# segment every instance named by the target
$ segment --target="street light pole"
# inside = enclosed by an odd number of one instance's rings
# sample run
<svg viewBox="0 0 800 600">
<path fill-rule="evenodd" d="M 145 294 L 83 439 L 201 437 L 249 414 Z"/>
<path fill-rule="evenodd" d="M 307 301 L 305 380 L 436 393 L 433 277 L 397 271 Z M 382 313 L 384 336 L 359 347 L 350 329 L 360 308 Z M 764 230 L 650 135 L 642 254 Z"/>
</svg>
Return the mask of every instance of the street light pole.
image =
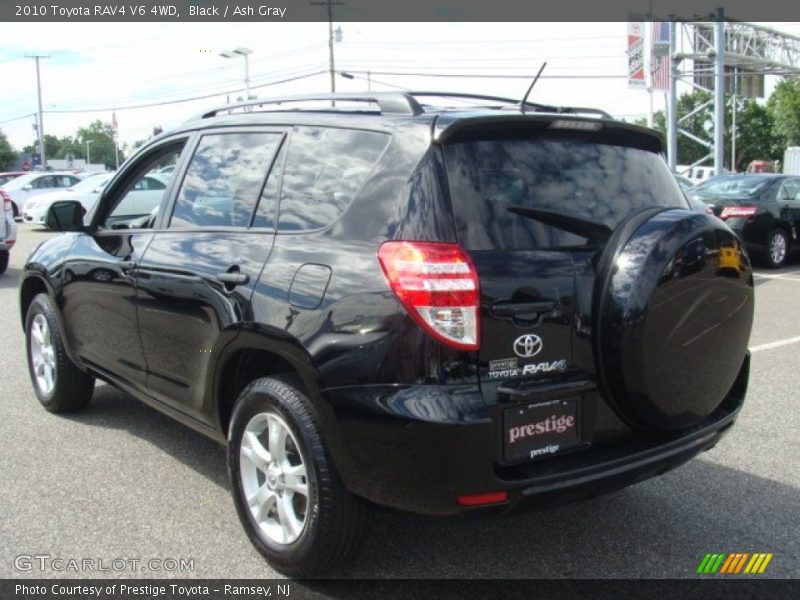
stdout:
<svg viewBox="0 0 800 600">
<path fill-rule="evenodd" d="M 244 47 L 239 47 L 231 51 L 224 51 L 220 53 L 220 56 L 224 58 L 235 58 L 240 56 L 244 58 L 245 66 L 245 76 L 244 80 L 246 91 L 246 96 L 245 100 L 247 101 L 251 100 L 249 70 L 249 56 L 252 52 L 252 49 Z"/>
<path fill-rule="evenodd" d="M 250 101 L 251 97 L 250 89 L 249 66 L 249 51 L 243 55 L 245 63 L 245 78 L 246 96 L 246 100 Z"/>
<path fill-rule="evenodd" d="M 90 163 L 90 146 L 93 142 L 93 140 L 88 140 L 88 138 L 85 142 L 86 146 L 86 167 L 87 165 L 87 168 Z"/>
<path fill-rule="evenodd" d="M 24 55 L 28 58 L 34 58 L 36 65 L 37 93 L 38 97 L 38 123 L 39 145 L 39 150 L 42 172 L 46 171 L 46 161 L 44 140 L 43 119 L 42 100 L 40 74 L 40 64 L 39 62 L 41 58 L 50 58 L 50 55 Z"/>
</svg>

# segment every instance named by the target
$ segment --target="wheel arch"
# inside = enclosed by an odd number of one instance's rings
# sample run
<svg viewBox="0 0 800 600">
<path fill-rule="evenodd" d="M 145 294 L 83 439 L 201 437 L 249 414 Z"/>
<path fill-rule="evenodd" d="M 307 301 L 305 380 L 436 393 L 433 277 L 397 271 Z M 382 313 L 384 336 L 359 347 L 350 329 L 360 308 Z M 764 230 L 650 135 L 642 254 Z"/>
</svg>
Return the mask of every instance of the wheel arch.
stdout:
<svg viewBox="0 0 800 600">
<path fill-rule="evenodd" d="M 220 433 L 226 438 L 231 416 L 236 400 L 244 387 L 256 379 L 264 377 L 279 377 L 289 380 L 311 399 L 316 407 L 320 404 L 321 398 L 318 374 L 308 354 L 300 342 L 284 332 L 269 332 L 258 330 L 243 330 L 221 352 L 213 377 L 211 388 L 213 394 L 212 403 Z"/>
<path fill-rule="evenodd" d="M 21 325 L 24 331 L 28 309 L 34 298 L 40 293 L 45 293 L 53 297 L 53 290 L 51 285 L 40 275 L 31 273 L 25 276 L 20 284 L 19 291 L 19 305 L 20 309 Z"/>
</svg>

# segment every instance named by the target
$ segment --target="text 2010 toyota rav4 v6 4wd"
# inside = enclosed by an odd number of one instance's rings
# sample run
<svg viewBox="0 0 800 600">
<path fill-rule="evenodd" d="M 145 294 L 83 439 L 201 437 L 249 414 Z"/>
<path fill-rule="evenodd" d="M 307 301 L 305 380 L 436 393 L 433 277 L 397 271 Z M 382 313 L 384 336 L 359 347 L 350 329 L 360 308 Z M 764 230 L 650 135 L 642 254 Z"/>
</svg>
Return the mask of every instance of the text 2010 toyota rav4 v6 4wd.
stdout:
<svg viewBox="0 0 800 600">
<path fill-rule="evenodd" d="M 294 575 L 316 575 L 351 557 L 363 533 L 367 502 L 419 513 L 449 515 L 588 497 L 663 473 L 716 444 L 742 406 L 748 380 L 748 341 L 753 315 L 753 281 L 748 258 L 727 226 L 714 216 L 691 212 L 661 155 L 662 141 L 653 131 L 611 120 L 597 111 L 549 107 L 490 97 L 407 93 L 345 95 L 282 99 L 211 112 L 149 143 L 113 178 L 84 222 L 78 202 L 55 203 L 47 216 L 50 228 L 71 232 L 43 243 L 26 262 L 20 293 L 31 378 L 42 405 L 53 413 L 81 408 L 89 401 L 97 377 L 227 445 L 235 505 L 251 542 L 279 569 Z M 149 172 L 176 164 L 158 203 L 142 206 L 125 200 Z M 735 248 L 736 257 L 721 259 L 721 248 Z"/>
</svg>

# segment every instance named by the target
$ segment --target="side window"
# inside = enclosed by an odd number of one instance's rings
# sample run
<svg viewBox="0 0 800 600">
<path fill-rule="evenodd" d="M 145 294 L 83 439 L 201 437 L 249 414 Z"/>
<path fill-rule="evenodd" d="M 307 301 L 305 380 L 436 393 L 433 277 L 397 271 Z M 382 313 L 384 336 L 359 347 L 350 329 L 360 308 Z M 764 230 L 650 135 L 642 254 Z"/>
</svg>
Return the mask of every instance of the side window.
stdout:
<svg viewBox="0 0 800 600">
<path fill-rule="evenodd" d="M 167 190 L 171 175 L 163 176 L 157 173 L 165 164 L 171 164 L 177 161 L 183 149 L 185 141 L 181 141 L 166 147 L 145 159 L 135 167 L 135 175 L 121 194 L 117 194 L 113 206 L 104 222 L 104 227 L 116 229 L 127 228 L 147 228 L 152 227 Z M 157 186 L 152 185 L 151 180 L 161 184 Z"/>
<path fill-rule="evenodd" d="M 81 182 L 81 179 L 77 177 L 71 176 L 67 176 L 67 180 L 65 184 L 66 187 L 71 187 Z"/>
<path fill-rule="evenodd" d="M 786 180 L 783 185 L 779 193 L 778 198 L 781 200 L 795 201 L 800 201 L 800 188 L 794 180 Z"/>
<path fill-rule="evenodd" d="M 45 176 L 37 179 L 32 182 L 32 187 L 35 189 L 46 189 L 54 187 L 53 176 Z"/>
<path fill-rule="evenodd" d="M 258 205 L 252 227 L 275 229 L 276 212 L 278 203 L 277 201 L 279 190 L 285 159 L 287 144 L 284 142 L 273 163 Z"/>
<path fill-rule="evenodd" d="M 330 225 L 341 215 L 360 189 L 389 141 L 389 136 L 383 133 L 331 128 L 296 127 L 293 131 L 289 145 L 280 198 L 279 231 L 300 231 L 318 229 Z"/>
<path fill-rule="evenodd" d="M 268 169 L 282 139 L 282 134 L 261 132 L 237 132 L 203 135 L 191 160 L 179 192 L 169 227 L 176 228 L 219 226 L 249 227 L 254 210 L 261 195 Z"/>
</svg>

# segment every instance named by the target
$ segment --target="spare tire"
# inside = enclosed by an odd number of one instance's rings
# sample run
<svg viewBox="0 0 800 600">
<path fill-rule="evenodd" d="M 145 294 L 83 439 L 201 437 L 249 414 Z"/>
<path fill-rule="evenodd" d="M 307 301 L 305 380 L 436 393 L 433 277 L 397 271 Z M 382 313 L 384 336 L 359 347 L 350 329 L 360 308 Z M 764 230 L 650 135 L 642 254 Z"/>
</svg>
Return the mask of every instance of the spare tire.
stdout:
<svg viewBox="0 0 800 600">
<path fill-rule="evenodd" d="M 593 346 L 601 390 L 606 400 L 626 423 L 636 428 L 672 431 L 690 428 L 712 413 L 726 399 L 745 360 L 753 318 L 754 290 L 750 262 L 735 234 L 720 220 L 713 216 L 680 209 L 650 209 L 633 215 L 614 232 L 598 261 L 593 304 Z"/>
</svg>

